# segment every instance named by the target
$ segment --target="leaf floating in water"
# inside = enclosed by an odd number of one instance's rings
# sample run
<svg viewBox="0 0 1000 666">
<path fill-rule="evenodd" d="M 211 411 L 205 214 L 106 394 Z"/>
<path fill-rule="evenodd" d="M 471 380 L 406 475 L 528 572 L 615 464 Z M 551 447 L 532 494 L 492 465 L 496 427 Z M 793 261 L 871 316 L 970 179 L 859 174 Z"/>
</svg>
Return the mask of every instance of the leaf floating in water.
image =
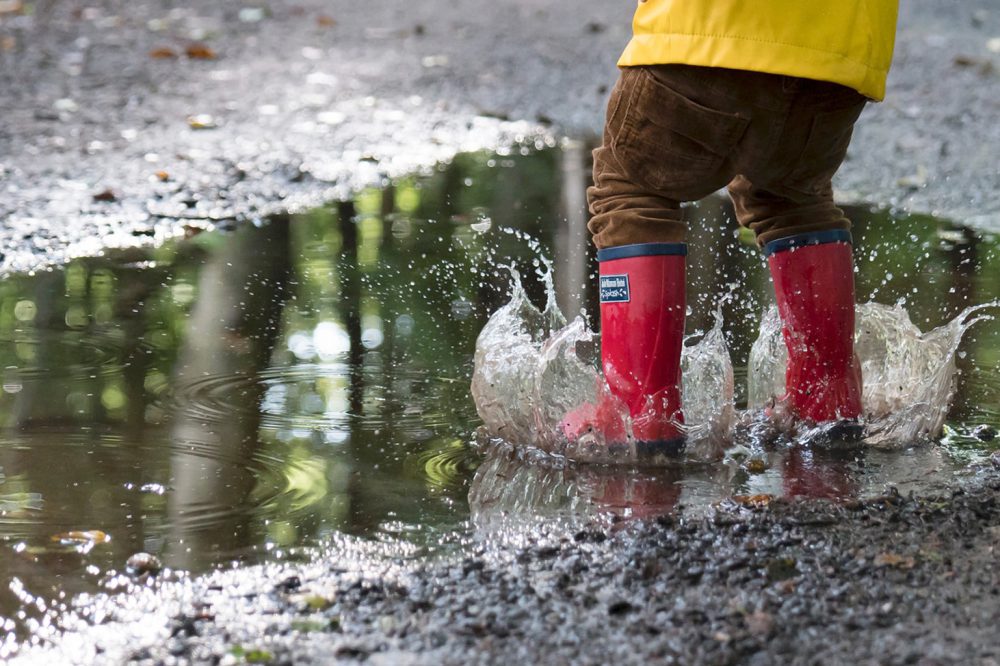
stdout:
<svg viewBox="0 0 1000 666">
<path fill-rule="evenodd" d="M 91 530 L 81 531 L 73 530 L 67 532 L 56 534 L 51 537 L 52 541 L 69 545 L 88 542 L 93 544 L 106 543 L 111 541 L 111 536 L 101 530 Z"/>
<path fill-rule="evenodd" d="M 170 180 L 170 177 L 168 172 L 162 170 L 155 172 L 154 176 L 161 182 L 166 182 Z"/>
<path fill-rule="evenodd" d="M 90 552 L 96 545 L 109 543 L 111 540 L 111 535 L 99 530 L 86 530 L 84 531 L 73 530 L 57 534 L 50 537 L 50 541 L 59 545 L 70 549 L 82 554 Z"/>
<path fill-rule="evenodd" d="M 205 44 L 199 43 L 194 43 L 186 46 L 185 53 L 189 59 L 215 60 L 218 57 L 216 52 Z"/>
</svg>

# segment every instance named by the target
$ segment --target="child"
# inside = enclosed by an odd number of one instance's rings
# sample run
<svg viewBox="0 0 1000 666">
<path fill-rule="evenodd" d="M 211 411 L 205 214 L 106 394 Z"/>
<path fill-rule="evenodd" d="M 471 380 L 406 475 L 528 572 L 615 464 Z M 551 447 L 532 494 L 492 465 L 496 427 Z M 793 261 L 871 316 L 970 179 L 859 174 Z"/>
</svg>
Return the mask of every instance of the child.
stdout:
<svg viewBox="0 0 1000 666">
<path fill-rule="evenodd" d="M 882 100 L 894 42 L 897 0 L 836 0 L 822 3 L 799 0 L 640 0 L 633 22 L 633 36 L 619 62 L 621 75 L 610 96 L 602 146 L 594 151 L 594 184 L 587 193 L 593 216 L 589 224 L 600 262 L 602 367 L 612 394 L 629 408 L 634 438 L 641 449 L 676 451 L 681 445 L 680 357 L 685 315 L 685 232 L 680 206 L 727 186 L 740 224 L 751 229 L 769 262 L 789 356 L 784 400 L 797 418 L 812 422 L 856 419 L 861 413 L 861 374 L 853 349 L 854 295 L 850 224 L 833 202 L 831 179 L 845 157 L 854 124 L 868 99 Z M 565 428 L 572 436 L 594 427 L 612 441 L 622 437 L 620 429 L 603 422 L 612 411 L 599 407 L 589 415 L 568 415 Z"/>
</svg>

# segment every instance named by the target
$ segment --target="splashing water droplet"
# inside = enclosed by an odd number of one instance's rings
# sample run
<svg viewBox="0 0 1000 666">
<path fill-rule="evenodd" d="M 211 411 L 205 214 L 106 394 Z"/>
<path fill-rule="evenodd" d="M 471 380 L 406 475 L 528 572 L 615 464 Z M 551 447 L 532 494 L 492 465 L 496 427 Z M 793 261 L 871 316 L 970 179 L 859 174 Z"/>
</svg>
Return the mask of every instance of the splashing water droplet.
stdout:
<svg viewBox="0 0 1000 666">
<path fill-rule="evenodd" d="M 901 303 L 891 306 L 875 303 L 858 304 L 855 337 L 855 350 L 861 362 L 863 380 L 864 444 L 884 448 L 897 448 L 940 436 L 953 392 L 956 371 L 955 360 L 959 345 L 966 331 L 975 323 L 994 318 L 982 312 L 986 309 L 1000 307 L 1000 300 L 967 308 L 952 321 L 927 333 L 922 333 Z M 788 356 L 781 334 L 781 323 L 776 307 L 772 306 L 764 314 L 760 327 L 760 333 L 751 350 L 748 370 L 749 392 L 748 407 L 750 411 L 763 409 L 785 394 L 785 372 Z"/>
<path fill-rule="evenodd" d="M 511 300 L 491 317 L 478 336 L 471 392 L 488 434 L 514 444 L 531 447 L 574 460 L 598 462 L 635 462 L 638 456 L 631 438 L 624 452 L 612 451 L 599 432 L 588 431 L 572 441 L 563 432 L 562 424 L 570 411 L 607 402 L 610 392 L 596 366 L 596 336 L 581 316 L 568 324 L 556 304 L 551 264 L 543 258 L 540 274 L 547 296 L 545 311 L 540 311 L 529 301 L 516 269 L 509 267 L 513 282 Z M 686 447 L 685 455 L 688 460 L 717 460 L 731 435 L 733 419 L 733 369 L 723 333 L 720 307 L 713 328 L 692 344 L 697 335 L 688 337 L 682 355 Z M 626 407 L 618 403 L 616 412 L 625 432 L 632 431 Z"/>
</svg>

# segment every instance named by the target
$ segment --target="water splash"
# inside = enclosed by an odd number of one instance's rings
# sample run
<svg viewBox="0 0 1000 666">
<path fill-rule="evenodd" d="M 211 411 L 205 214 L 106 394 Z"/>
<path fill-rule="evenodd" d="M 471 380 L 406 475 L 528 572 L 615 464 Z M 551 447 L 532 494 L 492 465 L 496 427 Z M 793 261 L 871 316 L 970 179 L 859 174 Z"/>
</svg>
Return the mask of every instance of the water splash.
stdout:
<svg viewBox="0 0 1000 666">
<path fill-rule="evenodd" d="M 854 347 L 861 362 L 864 383 L 862 400 L 865 430 L 864 444 L 885 448 L 896 448 L 936 438 L 940 435 L 954 393 L 956 374 L 955 358 L 964 334 L 976 323 L 994 318 L 982 311 L 1000 306 L 999 300 L 967 308 L 952 321 L 927 333 L 921 332 L 902 305 L 889 306 L 876 303 L 858 304 Z M 758 414 L 766 408 L 781 404 L 780 398 L 785 392 L 785 372 L 788 356 L 781 334 L 781 323 L 776 307 L 772 305 L 764 314 L 760 327 L 760 333 L 750 352 L 748 372 L 749 389 L 748 409 L 750 414 Z M 796 434 L 797 439 L 813 435 L 799 430 Z"/>
<path fill-rule="evenodd" d="M 629 446 L 612 451 L 599 432 L 588 432 L 575 441 L 567 438 L 560 425 L 568 413 L 584 405 L 596 405 L 610 399 L 610 392 L 597 367 L 597 337 L 581 315 L 568 324 L 555 302 L 551 271 L 546 261 L 543 275 L 548 304 L 541 312 L 528 299 L 516 268 L 508 268 L 512 276 L 511 300 L 491 317 L 477 339 L 472 390 L 478 412 L 491 436 L 574 460 L 596 462 L 634 462 L 638 460 L 633 441 Z M 733 424 L 733 368 L 722 331 L 721 310 L 712 329 L 706 333 L 687 336 L 682 355 L 686 448 L 686 459 L 702 461 L 720 458 Z M 619 403 L 616 412 L 627 433 L 631 432 L 627 408 Z"/>
<path fill-rule="evenodd" d="M 543 258 L 539 272 L 547 293 L 546 307 L 541 311 L 529 301 L 516 268 L 506 267 L 512 277 L 512 296 L 489 320 L 477 338 L 472 394 L 488 435 L 576 462 L 639 462 L 632 437 L 627 408 L 614 400 L 599 370 L 598 338 L 582 315 L 568 323 L 556 305 L 551 266 Z M 882 448 L 897 448 L 936 438 L 941 432 L 955 387 L 957 350 L 966 331 L 977 322 L 993 318 L 983 310 L 1000 306 L 1000 300 L 970 307 L 949 323 L 924 334 L 913 324 L 903 305 L 862 304 L 857 307 L 856 345 L 864 378 L 863 407 L 864 445 Z M 798 441 L 815 441 L 829 435 L 827 423 L 812 427 L 790 420 L 782 402 L 787 354 L 776 307 L 766 309 L 748 361 L 748 408 L 738 421 L 734 404 L 733 367 L 723 333 L 721 303 L 710 331 L 687 336 L 682 354 L 683 402 L 688 461 L 714 461 L 745 434 L 753 447 L 784 431 Z M 618 405 L 613 411 L 629 438 L 628 446 L 611 448 L 599 432 L 590 431 L 573 440 L 566 436 L 561 425 L 566 415 L 581 406 L 602 404 Z"/>
</svg>

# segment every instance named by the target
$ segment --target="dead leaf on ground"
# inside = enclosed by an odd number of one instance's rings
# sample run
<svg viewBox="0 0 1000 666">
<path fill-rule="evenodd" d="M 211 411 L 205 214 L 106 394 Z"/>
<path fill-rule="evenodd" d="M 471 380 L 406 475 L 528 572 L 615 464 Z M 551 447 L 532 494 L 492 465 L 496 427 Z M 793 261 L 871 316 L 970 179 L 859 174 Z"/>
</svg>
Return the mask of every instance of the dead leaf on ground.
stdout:
<svg viewBox="0 0 1000 666">
<path fill-rule="evenodd" d="M 769 494 L 755 494 L 753 495 L 735 495 L 730 499 L 739 504 L 748 507 L 765 507 L 769 505 L 775 497 Z"/>
<path fill-rule="evenodd" d="M 217 53 L 212 49 L 206 45 L 201 43 L 195 43 L 187 46 L 185 52 L 188 58 L 210 60 L 217 58 Z"/>
<path fill-rule="evenodd" d="M 0 0 L 0 15 L 6 14 L 21 13 L 25 7 L 21 0 Z"/>
<path fill-rule="evenodd" d="M 770 634 L 774 626 L 774 619 L 772 615 L 763 611 L 757 611 L 745 617 L 745 622 L 749 631 L 753 634 L 760 636 L 766 636 Z"/>
<path fill-rule="evenodd" d="M 17 45 L 17 41 L 15 37 L 7 35 L 0 38 L 0 50 L 6 52 L 13 51 Z"/>
<path fill-rule="evenodd" d="M 876 567 L 894 567 L 902 569 L 912 569 L 915 565 L 914 557 L 904 556 L 889 552 L 885 552 L 877 555 L 874 559 L 874 563 Z"/>
<path fill-rule="evenodd" d="M 332 27 L 337 25 L 337 21 L 333 18 L 327 15 L 319 15 L 316 20 L 317 24 L 321 27 Z"/>
<path fill-rule="evenodd" d="M 162 182 L 166 182 L 170 180 L 170 176 L 169 176 L 168 172 L 160 170 L 162 171 L 156 171 L 154 175 L 158 180 Z"/>
<path fill-rule="evenodd" d="M 197 114 L 188 117 L 187 120 L 188 124 L 191 129 L 198 130 L 213 129 L 217 127 L 215 119 L 210 114 Z"/>
<path fill-rule="evenodd" d="M 113 190 L 109 188 L 104 190 L 93 195 L 93 200 L 96 202 L 113 202 L 118 200 L 117 196 Z"/>
<path fill-rule="evenodd" d="M 173 49 L 169 47 L 160 47 L 153 49 L 149 52 L 149 56 L 155 59 L 174 59 L 178 57 L 178 53 Z"/>
</svg>

